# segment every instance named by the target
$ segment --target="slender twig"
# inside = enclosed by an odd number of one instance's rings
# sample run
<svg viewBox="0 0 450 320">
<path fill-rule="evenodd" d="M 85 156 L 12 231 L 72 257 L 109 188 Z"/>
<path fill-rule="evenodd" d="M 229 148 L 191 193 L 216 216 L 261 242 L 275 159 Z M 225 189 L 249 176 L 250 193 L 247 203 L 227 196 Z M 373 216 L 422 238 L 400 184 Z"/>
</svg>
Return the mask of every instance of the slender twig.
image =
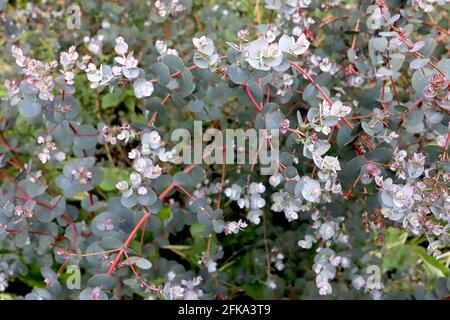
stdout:
<svg viewBox="0 0 450 320">
<path fill-rule="evenodd" d="M 316 81 L 311 77 L 307 71 L 306 71 L 296 63 L 291 61 L 291 65 L 303 75 L 307 78 L 308 81 L 313 84 L 327 102 L 327 103 L 331 105 L 333 104 L 329 96 L 325 93 L 320 85 L 316 83 Z M 350 122 L 344 117 L 341 119 L 352 129 L 354 128 L 353 124 Z"/>
<path fill-rule="evenodd" d="M 246 84 L 244 84 L 243 87 L 248 97 L 252 103 L 258 111 L 259 112 L 260 112 L 262 108 L 261 105 L 257 103 L 252 94 L 250 90 L 248 85 Z"/>
<path fill-rule="evenodd" d="M 136 225 L 126 240 L 123 247 L 121 248 L 115 258 L 107 272 L 108 275 L 112 275 L 122 256 L 125 252 L 131 242 L 140 228 L 147 220 L 150 216 L 150 212 L 146 211 Z"/>
</svg>

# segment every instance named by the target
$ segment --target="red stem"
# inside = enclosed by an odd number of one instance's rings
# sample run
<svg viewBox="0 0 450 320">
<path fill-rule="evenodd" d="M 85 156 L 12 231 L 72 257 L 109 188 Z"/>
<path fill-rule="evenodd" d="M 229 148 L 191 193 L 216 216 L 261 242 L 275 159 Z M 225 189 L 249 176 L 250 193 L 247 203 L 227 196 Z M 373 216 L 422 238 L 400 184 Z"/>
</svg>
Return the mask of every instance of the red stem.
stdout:
<svg viewBox="0 0 450 320">
<path fill-rule="evenodd" d="M 159 199 L 162 200 L 172 191 L 175 186 L 175 183 L 170 184 L 161 194 L 160 193 Z"/>
<path fill-rule="evenodd" d="M 256 108 L 258 111 L 259 112 L 260 112 L 262 108 L 256 101 L 252 95 L 248 85 L 246 84 L 243 85 L 243 86 L 245 90 L 248 97 L 252 103 Z"/>
<path fill-rule="evenodd" d="M 43 235 L 50 236 L 54 238 L 57 238 L 54 235 L 49 232 L 44 231 L 28 230 L 27 231 L 28 233 L 38 235 Z M 24 230 L 12 229 L 7 229 L 4 231 L 14 233 L 19 233 L 23 231 Z"/>
<path fill-rule="evenodd" d="M 112 275 L 121 258 L 124 253 L 126 248 L 128 248 L 128 247 L 130 243 L 133 239 L 140 228 L 147 220 L 150 216 L 150 212 L 147 211 L 141 218 L 132 231 L 125 242 L 123 248 L 120 249 L 118 253 L 113 262 L 108 270 L 107 275 Z"/>
<path fill-rule="evenodd" d="M 270 97 L 271 99 L 270 94 L 270 84 L 267 84 L 266 95 L 267 99 L 266 97 L 266 103 L 270 103 Z"/>
<path fill-rule="evenodd" d="M 321 86 L 317 84 L 313 78 L 301 67 L 297 64 L 293 62 L 291 62 L 291 66 L 293 67 L 306 77 L 307 79 L 310 83 L 314 84 L 315 88 L 319 91 L 326 101 L 332 106 L 332 102 L 330 98 L 323 90 Z M 341 119 L 352 129 L 354 128 L 353 124 L 344 117 Z"/>
<path fill-rule="evenodd" d="M 165 106 L 164 105 L 167 101 L 171 95 L 172 94 L 167 94 L 163 99 L 161 102 L 161 106 Z"/>
</svg>

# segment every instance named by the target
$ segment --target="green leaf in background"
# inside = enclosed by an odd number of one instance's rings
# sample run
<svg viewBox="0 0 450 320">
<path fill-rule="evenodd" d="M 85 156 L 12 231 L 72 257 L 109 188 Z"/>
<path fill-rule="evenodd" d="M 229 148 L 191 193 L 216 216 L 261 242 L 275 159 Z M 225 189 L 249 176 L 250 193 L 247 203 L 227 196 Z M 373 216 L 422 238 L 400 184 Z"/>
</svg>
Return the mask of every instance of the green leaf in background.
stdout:
<svg viewBox="0 0 450 320">
<path fill-rule="evenodd" d="M 418 254 L 422 261 L 424 265 L 426 270 L 432 275 L 438 277 L 450 277 L 450 269 L 445 267 L 446 266 L 432 257 L 428 255 L 425 248 L 416 246 L 415 249 L 416 253 Z"/>
<path fill-rule="evenodd" d="M 99 185 L 100 188 L 105 191 L 112 191 L 116 190 L 116 189 L 115 185 L 121 180 L 127 180 L 129 175 L 128 171 L 124 169 L 117 168 L 101 167 L 101 169 L 104 173 L 104 177 L 102 181 Z"/>
<path fill-rule="evenodd" d="M 120 103 L 121 99 L 118 98 L 116 93 L 110 93 L 103 95 L 101 98 L 101 105 L 103 109 L 111 108 L 112 107 L 116 106 Z"/>
</svg>

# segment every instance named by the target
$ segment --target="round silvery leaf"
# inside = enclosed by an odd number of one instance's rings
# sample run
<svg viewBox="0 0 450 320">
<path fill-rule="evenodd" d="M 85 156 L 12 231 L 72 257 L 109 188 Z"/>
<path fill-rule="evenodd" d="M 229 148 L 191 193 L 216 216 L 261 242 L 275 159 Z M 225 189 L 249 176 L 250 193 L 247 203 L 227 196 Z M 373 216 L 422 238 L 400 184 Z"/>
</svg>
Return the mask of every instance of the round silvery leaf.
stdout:
<svg viewBox="0 0 450 320">
<path fill-rule="evenodd" d="M 38 116 L 41 112 L 42 108 L 41 104 L 35 101 L 31 98 L 24 98 L 19 104 L 19 112 L 26 118 L 32 118 Z"/>
<path fill-rule="evenodd" d="M 126 208 L 131 208 L 137 205 L 139 199 L 138 195 L 134 194 L 132 196 L 128 197 L 121 196 L 121 204 Z"/>
<path fill-rule="evenodd" d="M 136 68 L 132 67 L 128 68 L 124 66 L 122 68 L 122 72 L 124 76 L 128 79 L 134 79 L 138 77 L 140 73 L 140 72 L 139 68 Z"/>
<path fill-rule="evenodd" d="M 370 42 L 375 49 L 381 52 L 384 52 L 387 48 L 388 42 L 386 38 L 384 37 L 375 37 L 377 38 L 372 38 Z"/>
<path fill-rule="evenodd" d="M 208 226 L 213 227 L 213 222 L 207 215 L 207 211 L 205 210 L 200 210 L 199 212 L 198 210 L 197 216 L 198 222 L 204 225 Z"/>
<path fill-rule="evenodd" d="M 199 38 L 193 38 L 192 41 L 198 52 L 208 56 L 212 55 L 214 51 L 214 45 L 213 41 L 210 38 L 203 36 Z"/>
<path fill-rule="evenodd" d="M 304 90 L 302 96 L 303 100 L 307 102 L 312 105 L 317 105 L 317 99 L 316 97 L 319 93 L 316 87 L 312 84 L 308 84 Z"/>
<path fill-rule="evenodd" d="M 129 257 L 125 262 L 126 265 L 133 264 L 134 264 L 139 268 L 143 270 L 147 270 L 151 268 L 152 267 L 152 263 L 148 260 L 142 257 L 131 256 L 133 257 Z"/>
<path fill-rule="evenodd" d="M 156 202 L 157 198 L 157 196 L 155 192 L 154 192 L 152 188 L 147 188 L 147 193 L 144 195 L 138 195 L 138 200 L 139 204 L 147 206 L 151 206 L 152 205 Z"/>
<path fill-rule="evenodd" d="M 385 190 L 384 189 L 381 193 L 381 199 L 384 205 L 391 207 L 395 204 L 393 204 L 393 199 L 392 195 L 389 191 Z"/>
<path fill-rule="evenodd" d="M 54 122 L 59 122 L 65 119 L 68 120 L 73 120 L 79 115 L 80 109 L 80 102 L 76 99 L 70 95 L 66 95 L 63 102 L 61 96 L 55 97 L 51 105 L 52 106 L 51 110 L 53 110 L 52 116 Z"/>
<path fill-rule="evenodd" d="M 160 194 L 172 183 L 172 177 L 169 175 L 161 175 L 152 182 L 152 186 L 157 193 Z"/>
<path fill-rule="evenodd" d="M 418 49 L 418 52 L 424 56 L 428 56 L 432 55 L 436 47 L 437 43 L 435 39 L 431 37 L 429 38 L 428 38 L 423 41 L 419 41 L 418 43 L 424 42 L 423 43 L 425 44 Z"/>
<path fill-rule="evenodd" d="M 92 220 L 91 227 L 92 232 L 96 235 L 100 237 L 110 232 L 119 230 L 119 225 L 117 215 L 113 214 L 109 212 L 106 211 L 99 214 Z"/>
<path fill-rule="evenodd" d="M 209 68 L 210 64 L 210 60 L 206 57 L 201 54 L 196 52 L 194 55 L 193 59 L 194 63 L 197 67 L 201 69 L 205 69 Z"/>
<path fill-rule="evenodd" d="M 143 78 L 138 78 L 138 79 L 134 81 L 133 85 L 135 96 L 139 99 L 151 96 L 154 90 L 154 88 L 153 84 L 149 81 L 148 81 Z"/>
<path fill-rule="evenodd" d="M 411 69 L 417 70 L 422 68 L 431 60 L 428 58 L 420 58 L 413 60 L 410 64 Z"/>
<path fill-rule="evenodd" d="M 177 172 L 173 177 L 173 182 L 185 188 L 192 188 L 193 186 L 192 178 L 187 174 L 186 174 L 183 172 Z"/>
<path fill-rule="evenodd" d="M 383 130 L 383 126 L 381 122 L 376 120 L 374 121 L 372 120 L 368 122 L 364 121 L 361 122 L 361 126 L 365 133 L 366 133 L 371 136 L 374 136 L 379 133 Z"/>
<path fill-rule="evenodd" d="M 280 127 L 281 122 L 285 119 L 285 117 L 283 113 L 279 112 L 274 112 L 267 114 L 265 118 L 266 128 L 270 130 L 278 130 Z"/>
<path fill-rule="evenodd" d="M 105 250 L 111 250 L 121 248 L 124 246 L 124 243 L 120 240 L 111 236 L 107 236 L 103 238 L 102 238 L 100 242 L 99 243 L 101 247 Z"/>
<path fill-rule="evenodd" d="M 187 107 L 189 111 L 196 113 L 202 111 L 204 107 L 204 102 L 201 100 L 193 100 L 189 102 Z"/>
<path fill-rule="evenodd" d="M 88 263 L 94 265 L 99 265 L 102 260 L 102 256 L 93 254 L 93 253 L 104 251 L 106 249 L 104 249 L 97 243 L 92 243 L 87 247 L 85 252 L 88 254 L 92 254 L 93 255 L 87 255 L 85 258 Z"/>
<path fill-rule="evenodd" d="M 423 131 L 424 127 L 423 118 L 424 120 L 424 113 L 423 109 L 415 109 L 417 110 L 410 111 L 408 114 L 406 122 L 405 121 L 403 125 L 409 133 L 419 133 Z"/>
<path fill-rule="evenodd" d="M 330 127 L 332 127 L 336 125 L 339 121 L 339 118 L 337 117 L 332 116 L 328 116 L 322 120 L 323 125 Z"/>
<path fill-rule="evenodd" d="M 186 68 L 182 71 L 180 78 L 179 85 L 180 85 L 180 89 L 179 93 L 183 98 L 187 97 L 192 94 L 192 93 L 195 89 L 195 82 L 193 79 L 192 73 Z"/>
<path fill-rule="evenodd" d="M 69 189 L 70 189 L 72 185 L 72 181 L 68 178 L 63 176 L 58 176 L 55 181 L 57 186 L 64 190 L 66 194 Z"/>
<path fill-rule="evenodd" d="M 219 233 L 223 232 L 224 225 L 224 221 L 222 220 L 215 220 L 213 224 L 213 228 L 214 232 Z"/>
<path fill-rule="evenodd" d="M 160 62 L 156 62 L 152 67 L 152 72 L 157 78 L 158 84 L 162 86 L 166 86 L 170 81 L 171 80 L 170 71 L 168 67 L 163 63 Z"/>
<path fill-rule="evenodd" d="M 334 236 L 335 231 L 334 228 L 334 224 L 330 222 L 328 222 L 323 224 L 322 224 L 319 230 L 319 233 L 323 240 L 327 240 Z"/>
<path fill-rule="evenodd" d="M 314 119 L 317 115 L 319 113 L 319 109 L 314 107 L 308 110 L 307 116 L 307 120 L 310 122 L 314 123 Z"/>
<path fill-rule="evenodd" d="M 337 139 L 336 137 L 337 144 L 339 148 L 343 148 L 344 147 L 353 141 L 358 136 L 358 132 L 353 132 L 356 130 L 353 130 L 347 126 L 345 125 L 340 128 L 337 134 Z"/>
<path fill-rule="evenodd" d="M 366 154 L 366 158 L 375 162 L 382 163 L 387 163 L 391 160 L 393 156 L 393 152 L 389 149 L 385 147 L 380 147 L 367 153 Z"/>
<path fill-rule="evenodd" d="M 179 57 L 174 55 L 168 54 L 169 55 L 165 55 L 162 59 L 162 62 L 169 68 L 171 72 L 181 71 L 184 67 L 184 63 L 183 62 Z"/>
<path fill-rule="evenodd" d="M 432 124 L 436 124 L 441 122 L 444 117 L 444 113 L 442 113 L 436 110 L 430 108 L 428 109 L 427 109 L 425 114 L 427 121 L 431 123 Z"/>
<path fill-rule="evenodd" d="M 30 293 L 26 295 L 25 296 L 25 300 L 51 300 L 52 298 L 51 294 L 47 290 L 40 288 L 36 288 L 38 289 L 35 289 Z"/>
<path fill-rule="evenodd" d="M 97 288 L 88 288 L 84 290 L 80 293 L 79 299 L 82 300 L 108 300 L 108 298 L 107 294 L 100 289 L 100 287 L 95 287 Z"/>
<path fill-rule="evenodd" d="M 418 70 L 413 73 L 411 80 L 412 85 L 416 92 L 422 94 L 424 89 L 428 84 L 428 82 L 432 75 L 429 69 L 427 68 L 422 69 L 425 70 L 425 76 L 422 72 L 422 70 Z"/>
<path fill-rule="evenodd" d="M 29 196 L 33 198 L 41 195 L 44 194 L 46 189 L 45 185 L 34 183 L 28 180 L 23 180 L 18 183 L 18 184 Z"/>
<path fill-rule="evenodd" d="M 39 92 L 38 88 L 34 85 L 30 83 L 26 80 L 22 80 L 20 83 L 20 90 L 25 97 L 23 98 L 27 99 L 31 98 L 39 93 Z"/>
<path fill-rule="evenodd" d="M 237 84 L 244 84 L 248 82 L 248 73 L 244 70 L 238 67 L 233 66 L 229 66 L 228 68 L 227 66 L 227 73 L 232 81 Z"/>
<path fill-rule="evenodd" d="M 318 181 L 311 179 L 307 179 L 309 180 L 306 180 L 302 190 L 301 193 L 304 199 L 310 202 L 318 202 L 320 199 L 321 194 L 321 190 L 320 185 Z"/>
</svg>

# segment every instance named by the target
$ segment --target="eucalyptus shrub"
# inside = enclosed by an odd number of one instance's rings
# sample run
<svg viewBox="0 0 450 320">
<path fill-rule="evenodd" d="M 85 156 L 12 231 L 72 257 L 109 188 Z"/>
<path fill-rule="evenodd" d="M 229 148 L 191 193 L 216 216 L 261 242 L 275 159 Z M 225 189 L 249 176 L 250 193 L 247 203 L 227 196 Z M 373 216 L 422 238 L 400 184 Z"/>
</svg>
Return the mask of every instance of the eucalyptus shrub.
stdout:
<svg viewBox="0 0 450 320">
<path fill-rule="evenodd" d="M 448 0 L 334 1 L 299 0 L 231 1 L 172 0 L 140 1 L 84 1 L 65 7 L 58 0 L 38 3 L 0 1 L 2 30 L 0 63 L 3 79 L 0 125 L 0 290 L 7 297 L 30 299 L 231 299 L 240 297 L 288 299 L 447 299 L 450 295 L 450 243 L 449 144 L 450 80 Z M 205 148 L 201 163 L 185 163 L 193 149 L 170 139 L 175 128 L 194 133 L 195 121 L 201 121 L 201 129 L 257 129 L 264 133 L 260 142 L 277 161 L 270 175 L 261 174 L 262 163 L 221 164 L 213 161 Z M 214 153 L 242 152 L 240 145 L 232 144 Z"/>
</svg>

